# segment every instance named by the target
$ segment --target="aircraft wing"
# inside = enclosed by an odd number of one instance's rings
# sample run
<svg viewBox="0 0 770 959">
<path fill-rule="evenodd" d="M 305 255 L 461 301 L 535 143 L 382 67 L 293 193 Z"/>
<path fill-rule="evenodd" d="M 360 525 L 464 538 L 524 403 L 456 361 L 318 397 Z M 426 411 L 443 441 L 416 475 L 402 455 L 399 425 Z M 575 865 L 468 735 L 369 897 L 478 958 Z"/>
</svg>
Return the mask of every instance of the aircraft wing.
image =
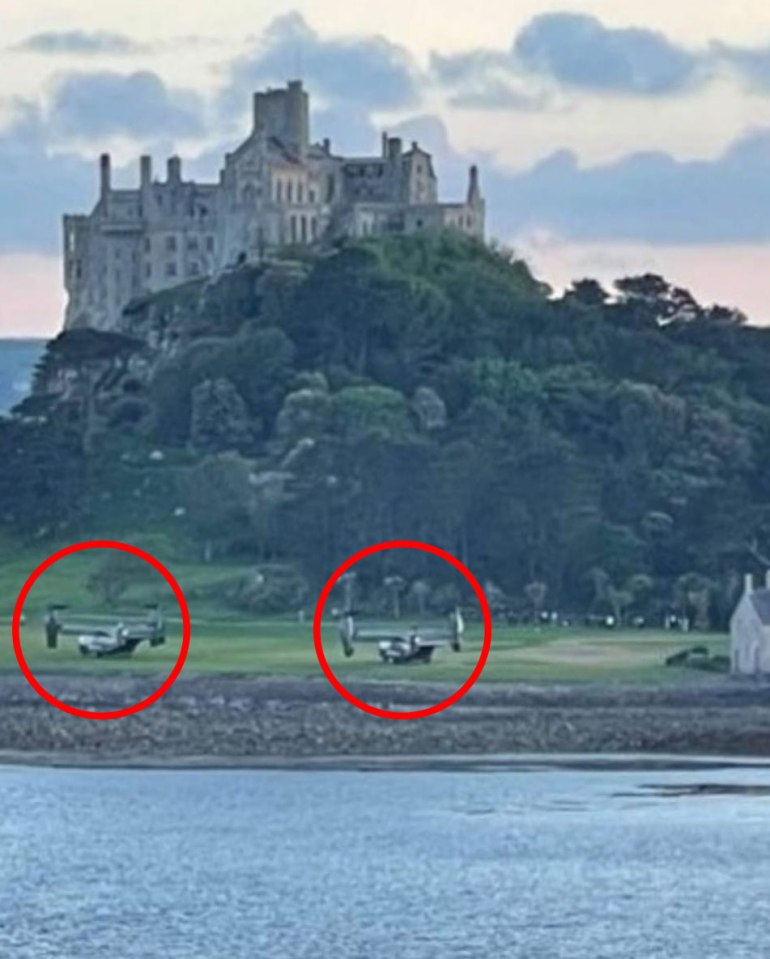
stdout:
<svg viewBox="0 0 770 959">
<path fill-rule="evenodd" d="M 60 635 L 72 635 L 111 636 L 115 628 L 102 625 L 101 626 L 91 623 L 66 623 L 61 624 Z"/>
<path fill-rule="evenodd" d="M 386 627 L 367 626 L 362 628 L 357 628 L 355 636 L 356 642 L 365 642 L 402 641 L 408 641 L 411 635 L 411 631 L 407 630 L 397 631 L 392 628 Z"/>
</svg>

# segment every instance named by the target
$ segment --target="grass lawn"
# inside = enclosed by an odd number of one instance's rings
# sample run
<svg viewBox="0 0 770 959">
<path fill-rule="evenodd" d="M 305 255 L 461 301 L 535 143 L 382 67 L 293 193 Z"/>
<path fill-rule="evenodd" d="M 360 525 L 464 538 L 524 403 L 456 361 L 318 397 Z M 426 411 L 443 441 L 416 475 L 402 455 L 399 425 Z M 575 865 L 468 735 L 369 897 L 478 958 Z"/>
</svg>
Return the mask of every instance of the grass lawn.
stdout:
<svg viewBox="0 0 770 959">
<path fill-rule="evenodd" d="M 543 630 L 502 626 L 494 630 L 491 651 L 482 678 L 487 681 L 566 681 L 619 680 L 645 682 L 685 681 L 704 674 L 665 667 L 662 662 L 671 652 L 702 641 L 714 652 L 726 652 L 727 639 L 720 636 L 687 636 L 659 631 L 605 632 L 575 629 Z M 193 672 L 229 672 L 303 676 L 320 676 L 320 669 L 314 652 L 311 625 L 281 619 L 226 621 L 194 617 L 186 670 Z M 475 667 L 481 646 L 481 629 L 470 628 L 464 650 L 458 654 L 439 649 L 430 665 L 386 666 L 379 661 L 375 647 L 361 644 L 351 660 L 342 655 L 333 621 L 324 627 L 324 648 L 331 667 L 339 678 L 446 680 L 461 684 Z M 171 622 L 166 646 L 152 650 L 144 643 L 130 659 L 97 661 L 79 656 L 74 637 L 61 639 L 58 651 L 46 650 L 40 624 L 31 618 L 21 632 L 24 654 L 32 669 L 69 668 L 90 670 L 169 671 L 178 654 L 182 635 L 179 622 Z M 1 667 L 15 666 L 8 628 L 4 628 L 8 642 L 2 644 Z"/>
<path fill-rule="evenodd" d="M 662 663 L 668 654 L 696 643 L 707 645 L 715 654 L 727 652 L 727 637 L 715 635 L 701 636 L 651 630 L 620 631 L 500 626 L 494 629 L 491 651 L 482 679 L 488 681 L 578 681 L 617 680 L 647 682 L 683 682 L 705 675 L 694 670 L 667 669 Z M 144 643 L 130 659 L 91 660 L 78 655 L 76 637 L 62 638 L 57 651 L 46 650 L 41 620 L 48 602 L 66 602 L 76 612 L 103 612 L 85 585 L 98 553 L 76 554 L 57 564 L 34 585 L 25 607 L 27 622 L 21 631 L 24 654 L 33 671 L 47 668 L 88 670 L 169 671 L 178 656 L 181 639 L 180 623 L 174 617 L 176 603 L 167 585 L 159 576 L 130 590 L 121 605 L 131 609 L 150 601 L 160 601 L 169 619 L 169 640 L 164 647 L 151 649 Z M 320 669 L 313 650 L 311 615 L 303 625 L 293 618 L 248 619 L 201 601 L 190 602 L 193 623 L 187 672 L 230 672 L 272 675 L 320 676 Z M 344 659 L 333 621 L 324 627 L 324 646 L 329 663 L 339 678 L 436 680 L 461 683 L 471 674 L 481 649 L 482 631 L 479 624 L 468 625 L 465 648 L 459 655 L 440 649 L 430 665 L 388 666 L 380 663 L 375 646 L 361 645 L 352 659 Z M 7 598 L 0 612 L 0 669 L 17 669 L 8 624 L 15 599 L 29 573 L 45 556 L 24 551 L 0 558 L 0 592 Z M 174 563 L 173 572 L 187 594 L 194 593 L 199 585 L 232 575 L 238 567 Z"/>
</svg>

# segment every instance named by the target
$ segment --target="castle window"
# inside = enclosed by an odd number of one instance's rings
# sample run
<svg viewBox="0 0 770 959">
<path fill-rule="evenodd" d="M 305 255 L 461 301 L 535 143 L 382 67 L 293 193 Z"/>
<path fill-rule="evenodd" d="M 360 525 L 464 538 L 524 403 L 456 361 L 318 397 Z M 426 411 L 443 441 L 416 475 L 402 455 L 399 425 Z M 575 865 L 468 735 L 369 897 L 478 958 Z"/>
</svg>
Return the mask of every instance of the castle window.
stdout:
<svg viewBox="0 0 770 959">
<path fill-rule="evenodd" d="M 145 277 L 150 278 L 152 273 L 152 269 L 151 264 L 147 263 L 145 267 Z"/>
<path fill-rule="evenodd" d="M 150 237 L 146 237 L 144 241 L 144 248 L 145 252 L 150 253 L 151 251 L 151 239 Z"/>
<path fill-rule="evenodd" d="M 308 196 L 309 203 L 314 204 L 316 203 L 316 191 L 309 187 Z"/>
<path fill-rule="evenodd" d="M 316 217 L 311 217 L 311 235 L 313 240 L 316 240 L 318 235 L 318 221 Z"/>
<path fill-rule="evenodd" d="M 287 184 L 287 189 L 286 193 L 287 197 L 287 202 L 292 203 L 293 201 L 293 181 L 289 180 Z"/>
<path fill-rule="evenodd" d="M 177 265 L 173 262 L 169 262 L 166 266 L 166 277 L 173 277 L 177 276 Z"/>
<path fill-rule="evenodd" d="M 187 249 L 190 251 L 197 251 L 199 248 L 199 241 L 197 237 L 189 237 L 187 241 Z"/>
<path fill-rule="evenodd" d="M 169 252 L 177 252 L 177 240 L 176 236 L 168 236 L 166 239 L 166 250 Z"/>
<path fill-rule="evenodd" d="M 301 220 L 301 241 L 303 244 L 307 243 L 308 234 L 307 227 L 307 217 L 304 215 L 302 215 Z"/>
<path fill-rule="evenodd" d="M 215 238 L 212 236 L 206 236 L 206 246 L 207 252 L 214 252 L 215 246 Z"/>
<path fill-rule="evenodd" d="M 304 199 L 304 186 L 300 181 L 297 185 L 297 203 L 303 203 Z"/>
<path fill-rule="evenodd" d="M 191 262 L 189 266 L 188 273 L 191 276 L 199 276 L 201 271 L 200 266 L 197 262 Z"/>
<path fill-rule="evenodd" d="M 280 180 L 276 180 L 276 201 L 280 203 L 283 199 L 283 182 Z"/>
<path fill-rule="evenodd" d="M 330 203 L 334 200 L 335 194 L 335 179 L 333 174 L 329 174 L 327 178 L 327 202 Z"/>
</svg>

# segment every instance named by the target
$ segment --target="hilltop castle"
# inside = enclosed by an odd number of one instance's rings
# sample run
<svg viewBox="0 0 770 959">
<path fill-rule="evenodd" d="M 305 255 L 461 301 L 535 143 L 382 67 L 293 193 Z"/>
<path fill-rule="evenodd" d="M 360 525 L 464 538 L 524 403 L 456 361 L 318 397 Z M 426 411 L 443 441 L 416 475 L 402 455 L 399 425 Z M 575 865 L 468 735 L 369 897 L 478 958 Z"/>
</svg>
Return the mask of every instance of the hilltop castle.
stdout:
<svg viewBox="0 0 770 959">
<path fill-rule="evenodd" d="M 380 156 L 345 157 L 334 154 L 330 140 L 311 144 L 309 133 L 309 97 L 299 80 L 283 88 L 254 94 L 251 135 L 232 153 L 226 154 L 218 183 L 184 181 L 179 157 L 169 158 L 165 182 L 153 178 L 151 157 L 141 157 L 139 189 L 113 189 L 109 154 L 100 158 L 100 195 L 92 214 L 64 216 L 64 270 L 68 301 L 64 327 L 114 328 L 123 308 L 134 298 L 248 262 L 258 262 L 277 248 L 294 245 L 317 245 L 345 236 L 363 237 L 383 233 L 401 233 L 452 228 L 477 237 L 484 236 L 485 205 L 480 192 L 477 168 L 471 167 L 466 201 L 440 204 L 432 157 L 415 142 L 405 151 L 401 139 L 383 135 Z"/>
</svg>

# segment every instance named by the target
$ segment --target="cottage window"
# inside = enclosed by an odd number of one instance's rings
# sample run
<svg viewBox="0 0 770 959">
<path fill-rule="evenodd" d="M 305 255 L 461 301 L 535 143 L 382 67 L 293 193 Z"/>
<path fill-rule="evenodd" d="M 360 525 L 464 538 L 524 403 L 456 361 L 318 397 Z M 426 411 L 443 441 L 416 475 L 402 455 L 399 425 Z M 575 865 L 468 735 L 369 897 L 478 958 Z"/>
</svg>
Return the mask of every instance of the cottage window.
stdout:
<svg viewBox="0 0 770 959">
<path fill-rule="evenodd" d="M 168 236 L 166 239 L 166 250 L 169 252 L 177 252 L 177 238 L 174 236 Z"/>
</svg>

